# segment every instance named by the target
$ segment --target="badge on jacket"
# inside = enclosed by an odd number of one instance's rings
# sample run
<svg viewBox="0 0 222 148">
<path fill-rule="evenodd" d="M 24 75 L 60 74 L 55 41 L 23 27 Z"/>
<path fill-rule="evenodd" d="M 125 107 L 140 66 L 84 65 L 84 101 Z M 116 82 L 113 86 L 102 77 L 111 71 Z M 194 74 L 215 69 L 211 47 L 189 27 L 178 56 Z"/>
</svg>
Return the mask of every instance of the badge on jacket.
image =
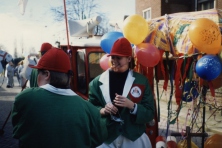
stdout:
<svg viewBox="0 0 222 148">
<path fill-rule="evenodd" d="M 137 103 L 141 101 L 142 99 L 145 87 L 144 85 L 135 84 L 134 83 L 132 87 L 131 87 L 129 95 L 131 100 L 135 103 Z"/>
</svg>

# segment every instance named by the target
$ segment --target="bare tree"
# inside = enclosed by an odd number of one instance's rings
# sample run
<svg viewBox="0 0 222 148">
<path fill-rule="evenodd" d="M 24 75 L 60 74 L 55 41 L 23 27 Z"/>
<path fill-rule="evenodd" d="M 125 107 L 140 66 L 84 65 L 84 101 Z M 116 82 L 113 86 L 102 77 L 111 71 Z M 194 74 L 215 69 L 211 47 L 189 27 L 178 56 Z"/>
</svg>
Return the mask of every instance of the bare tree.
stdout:
<svg viewBox="0 0 222 148">
<path fill-rule="evenodd" d="M 106 14 L 99 11 L 99 4 L 95 3 L 98 1 L 94 0 L 67 0 L 66 2 L 67 18 L 70 20 L 81 20 L 93 17 L 97 15 L 101 16 L 102 17 L 102 21 L 99 26 L 96 27 L 95 32 L 96 35 L 102 35 L 108 32 L 108 25 L 107 25 L 109 20 L 108 19 L 106 16 Z M 54 18 L 57 21 L 64 21 L 64 6 L 61 6 L 57 7 L 52 7 L 51 10 L 53 12 Z"/>
<path fill-rule="evenodd" d="M 98 10 L 98 3 L 97 5 L 96 0 L 67 0 L 66 3 L 67 16 L 69 20 L 80 20 L 84 19 L 89 18 L 96 15 L 97 14 L 96 10 Z M 52 7 L 51 10 L 53 12 L 55 20 L 58 21 L 63 21 L 64 19 L 64 7 L 62 6 L 58 6 L 60 7 Z"/>
</svg>

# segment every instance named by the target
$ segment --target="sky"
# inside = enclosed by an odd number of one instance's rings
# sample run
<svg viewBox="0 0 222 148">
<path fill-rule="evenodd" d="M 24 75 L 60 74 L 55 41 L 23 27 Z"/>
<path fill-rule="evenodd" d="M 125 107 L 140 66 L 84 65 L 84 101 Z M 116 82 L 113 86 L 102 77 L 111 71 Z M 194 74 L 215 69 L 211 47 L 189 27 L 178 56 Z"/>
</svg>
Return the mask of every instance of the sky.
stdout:
<svg viewBox="0 0 222 148">
<path fill-rule="evenodd" d="M 25 53 L 27 54 L 31 52 L 36 52 L 40 49 L 42 42 L 47 42 L 52 43 L 55 47 L 55 41 L 64 39 L 66 37 L 65 26 L 65 22 L 61 22 L 59 23 L 54 21 L 51 13 L 49 8 L 56 6 L 63 6 L 63 0 L 28 0 L 25 11 L 25 13 L 23 16 L 20 12 L 20 8 L 18 5 L 19 0 L 1 0 L 0 3 L 0 45 L 4 45 L 6 51 L 10 53 L 13 57 L 14 52 L 14 48 L 17 47 L 18 56 L 22 55 L 22 46 L 24 50 L 23 54 Z M 131 15 L 135 14 L 135 0 L 97 0 L 100 7 L 101 12 L 106 13 L 109 20 L 122 20 L 125 15 Z M 36 50 L 31 50 L 33 48 Z"/>
</svg>

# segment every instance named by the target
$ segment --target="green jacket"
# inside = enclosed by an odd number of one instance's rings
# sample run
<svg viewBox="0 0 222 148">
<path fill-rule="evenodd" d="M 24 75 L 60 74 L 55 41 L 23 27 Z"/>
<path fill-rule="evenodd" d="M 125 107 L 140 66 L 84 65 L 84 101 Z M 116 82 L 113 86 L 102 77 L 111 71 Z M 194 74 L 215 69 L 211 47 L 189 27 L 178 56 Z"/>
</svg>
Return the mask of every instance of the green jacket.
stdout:
<svg viewBox="0 0 222 148">
<path fill-rule="evenodd" d="M 107 131 L 105 125 L 102 121 L 98 109 L 91 104 L 75 94 L 76 95 L 71 96 L 67 96 L 56 94 L 42 88 L 30 88 L 25 90 L 16 96 L 12 112 L 13 137 L 19 140 L 23 147 L 34 148 L 93 148 L 103 143 L 107 136 Z"/>
<path fill-rule="evenodd" d="M 109 144 L 115 140 L 121 133 L 125 137 L 133 141 L 134 141 L 138 138 L 144 133 L 146 128 L 146 124 L 154 118 L 154 100 L 152 92 L 150 86 L 146 77 L 138 73 L 131 71 L 129 71 L 124 87 L 123 94 L 121 94 L 136 103 L 138 107 L 136 115 L 131 114 L 129 108 L 123 108 L 120 114 L 122 119 L 124 120 L 124 124 L 120 125 L 119 123 L 112 120 L 109 115 L 102 117 L 106 122 L 107 127 L 108 131 L 108 137 L 105 142 L 105 143 Z M 109 91 L 109 69 L 103 73 L 90 82 L 89 87 L 89 101 L 96 106 L 99 110 L 105 107 L 106 103 L 111 102 Z M 133 95 L 133 91 L 136 87 L 140 89 L 140 95 Z"/>
</svg>

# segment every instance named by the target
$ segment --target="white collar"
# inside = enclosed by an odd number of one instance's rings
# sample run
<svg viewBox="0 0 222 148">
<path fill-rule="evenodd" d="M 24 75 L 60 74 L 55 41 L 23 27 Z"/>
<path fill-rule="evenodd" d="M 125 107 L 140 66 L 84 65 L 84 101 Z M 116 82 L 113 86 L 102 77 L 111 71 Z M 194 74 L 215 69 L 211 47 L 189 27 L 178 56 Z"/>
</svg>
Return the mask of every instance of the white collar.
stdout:
<svg viewBox="0 0 222 148">
<path fill-rule="evenodd" d="M 63 89 L 57 88 L 49 84 L 46 84 L 39 87 L 42 88 L 56 94 L 58 94 L 66 96 L 74 96 L 78 94 L 74 93 L 71 89 Z"/>
</svg>

